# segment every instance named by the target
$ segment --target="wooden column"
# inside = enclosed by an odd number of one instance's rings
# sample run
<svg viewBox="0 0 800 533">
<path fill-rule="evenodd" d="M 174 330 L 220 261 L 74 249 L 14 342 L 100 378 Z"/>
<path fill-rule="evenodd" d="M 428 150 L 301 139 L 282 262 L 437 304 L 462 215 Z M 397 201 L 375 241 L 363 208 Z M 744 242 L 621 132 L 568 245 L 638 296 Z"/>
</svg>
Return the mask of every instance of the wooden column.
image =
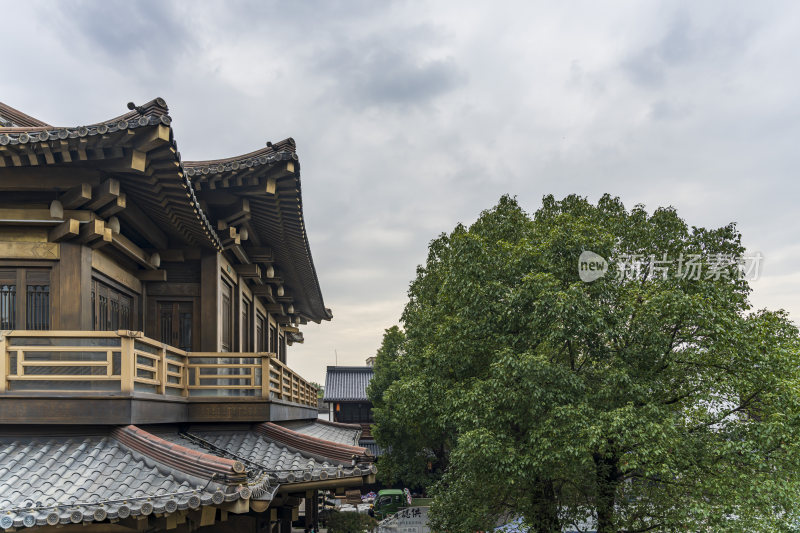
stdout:
<svg viewBox="0 0 800 533">
<path fill-rule="evenodd" d="M 319 490 L 312 490 L 313 495 L 312 500 L 313 500 L 312 513 L 313 518 L 312 521 L 313 527 L 315 532 L 319 532 Z"/>
<path fill-rule="evenodd" d="M 59 310 L 56 316 L 58 322 L 56 328 L 64 330 L 93 330 L 91 300 L 91 263 L 92 257 L 90 248 L 79 244 L 67 243 L 61 243 L 61 253 L 58 270 Z"/>
<path fill-rule="evenodd" d="M 0 393 L 5 392 L 7 388 L 7 383 L 8 367 L 10 362 L 8 356 L 6 349 L 6 342 L 5 337 L 0 337 Z"/>
<path fill-rule="evenodd" d="M 220 351 L 221 326 L 220 311 L 220 265 L 218 253 L 211 253 L 202 257 L 201 264 L 200 309 L 201 334 L 200 339 L 200 351 L 215 352 Z"/>
<path fill-rule="evenodd" d="M 306 531 L 310 531 L 313 527 L 314 523 L 314 516 L 313 509 L 316 504 L 315 499 L 315 491 L 311 490 L 307 490 L 305 493 L 305 506 L 304 527 Z"/>
<path fill-rule="evenodd" d="M 270 358 L 266 355 L 261 358 L 261 370 L 262 374 L 261 379 L 261 395 L 263 399 L 270 399 L 270 377 Z"/>
<path fill-rule="evenodd" d="M 280 527 L 279 529 L 280 533 L 291 533 L 292 527 L 292 523 L 293 507 L 284 507 L 279 508 L 279 521 Z"/>
<path fill-rule="evenodd" d="M 134 338 L 123 336 L 121 339 L 121 392 L 131 394 L 134 389 L 134 377 L 136 374 L 136 358 L 134 352 Z"/>
</svg>

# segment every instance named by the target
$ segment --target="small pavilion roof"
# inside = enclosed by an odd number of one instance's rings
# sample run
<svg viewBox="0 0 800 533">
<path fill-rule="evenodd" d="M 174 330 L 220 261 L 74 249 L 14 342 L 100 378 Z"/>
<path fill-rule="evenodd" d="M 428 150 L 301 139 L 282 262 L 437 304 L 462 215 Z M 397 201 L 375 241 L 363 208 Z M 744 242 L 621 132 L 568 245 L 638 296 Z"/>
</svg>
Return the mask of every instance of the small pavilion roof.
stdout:
<svg viewBox="0 0 800 533">
<path fill-rule="evenodd" d="M 353 401 L 368 401 L 366 389 L 373 376 L 374 372 L 373 367 L 365 366 L 327 366 L 326 381 L 323 401 L 330 402 Z"/>
</svg>

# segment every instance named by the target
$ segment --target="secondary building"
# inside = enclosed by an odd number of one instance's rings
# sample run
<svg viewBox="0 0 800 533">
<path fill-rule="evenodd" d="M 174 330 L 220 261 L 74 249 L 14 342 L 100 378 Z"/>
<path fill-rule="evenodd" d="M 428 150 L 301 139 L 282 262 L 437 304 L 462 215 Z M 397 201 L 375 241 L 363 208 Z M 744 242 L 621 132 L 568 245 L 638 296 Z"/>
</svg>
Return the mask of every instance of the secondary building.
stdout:
<svg viewBox="0 0 800 533">
<path fill-rule="evenodd" d="M 330 420 L 339 423 L 351 424 L 362 429 L 362 434 L 359 444 L 367 448 L 375 455 L 379 455 L 379 450 L 372 436 L 371 429 L 373 422 L 372 405 L 367 396 L 366 389 L 374 374 L 372 365 L 365 366 L 327 366 L 326 381 L 323 400 L 329 405 L 330 413 Z"/>
</svg>

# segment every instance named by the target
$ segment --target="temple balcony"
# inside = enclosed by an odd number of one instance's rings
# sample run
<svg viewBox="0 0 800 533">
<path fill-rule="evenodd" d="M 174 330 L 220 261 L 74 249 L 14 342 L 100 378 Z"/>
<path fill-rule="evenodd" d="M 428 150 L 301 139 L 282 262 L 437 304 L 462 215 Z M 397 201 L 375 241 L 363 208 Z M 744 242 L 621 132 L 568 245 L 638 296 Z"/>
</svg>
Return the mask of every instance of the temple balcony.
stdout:
<svg viewBox="0 0 800 533">
<path fill-rule="evenodd" d="M 187 352 L 149 338 L 137 331 L 0 331 L 0 424 L 129 424 L 219 422 L 254 422 L 317 419 L 317 389 L 280 361 L 274 353 L 258 352 Z"/>
</svg>

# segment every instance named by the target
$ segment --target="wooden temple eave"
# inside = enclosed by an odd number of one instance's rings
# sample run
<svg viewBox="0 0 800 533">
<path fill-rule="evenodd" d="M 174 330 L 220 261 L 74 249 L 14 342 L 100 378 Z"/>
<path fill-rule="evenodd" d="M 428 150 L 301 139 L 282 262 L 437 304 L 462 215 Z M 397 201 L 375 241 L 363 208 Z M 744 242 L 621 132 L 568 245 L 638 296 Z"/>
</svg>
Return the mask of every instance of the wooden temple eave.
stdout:
<svg viewBox="0 0 800 533">
<path fill-rule="evenodd" d="M 180 158 L 172 133 L 169 116 L 165 114 L 151 114 L 124 118 L 96 125 L 71 128 L 0 128 L 0 166 L 13 167 L 15 172 L 5 175 L 0 182 L 0 190 L 30 190 L 32 180 L 25 179 L 38 174 L 47 178 L 50 183 L 40 183 L 40 187 L 62 187 L 68 203 L 79 203 L 87 196 L 86 184 L 93 188 L 105 183 L 107 190 L 94 192 L 90 207 L 103 218 L 125 212 L 132 199 L 147 212 L 147 216 L 163 228 L 168 229 L 188 244 L 205 244 L 221 250 L 221 244 L 210 222 L 199 206 L 190 182 L 183 175 Z M 84 173 L 95 176 L 91 183 L 76 177 Z M 159 230 L 156 237 L 158 248 L 166 247 L 165 238 L 158 239 Z M 93 169 L 83 168 L 83 162 L 92 162 Z M 72 181 L 65 181 L 62 176 L 72 174 Z M 143 237 L 150 233 L 145 228 L 140 228 Z M 120 186 L 127 194 L 118 192 Z M 108 203 L 109 196 L 115 197 Z"/>
</svg>

